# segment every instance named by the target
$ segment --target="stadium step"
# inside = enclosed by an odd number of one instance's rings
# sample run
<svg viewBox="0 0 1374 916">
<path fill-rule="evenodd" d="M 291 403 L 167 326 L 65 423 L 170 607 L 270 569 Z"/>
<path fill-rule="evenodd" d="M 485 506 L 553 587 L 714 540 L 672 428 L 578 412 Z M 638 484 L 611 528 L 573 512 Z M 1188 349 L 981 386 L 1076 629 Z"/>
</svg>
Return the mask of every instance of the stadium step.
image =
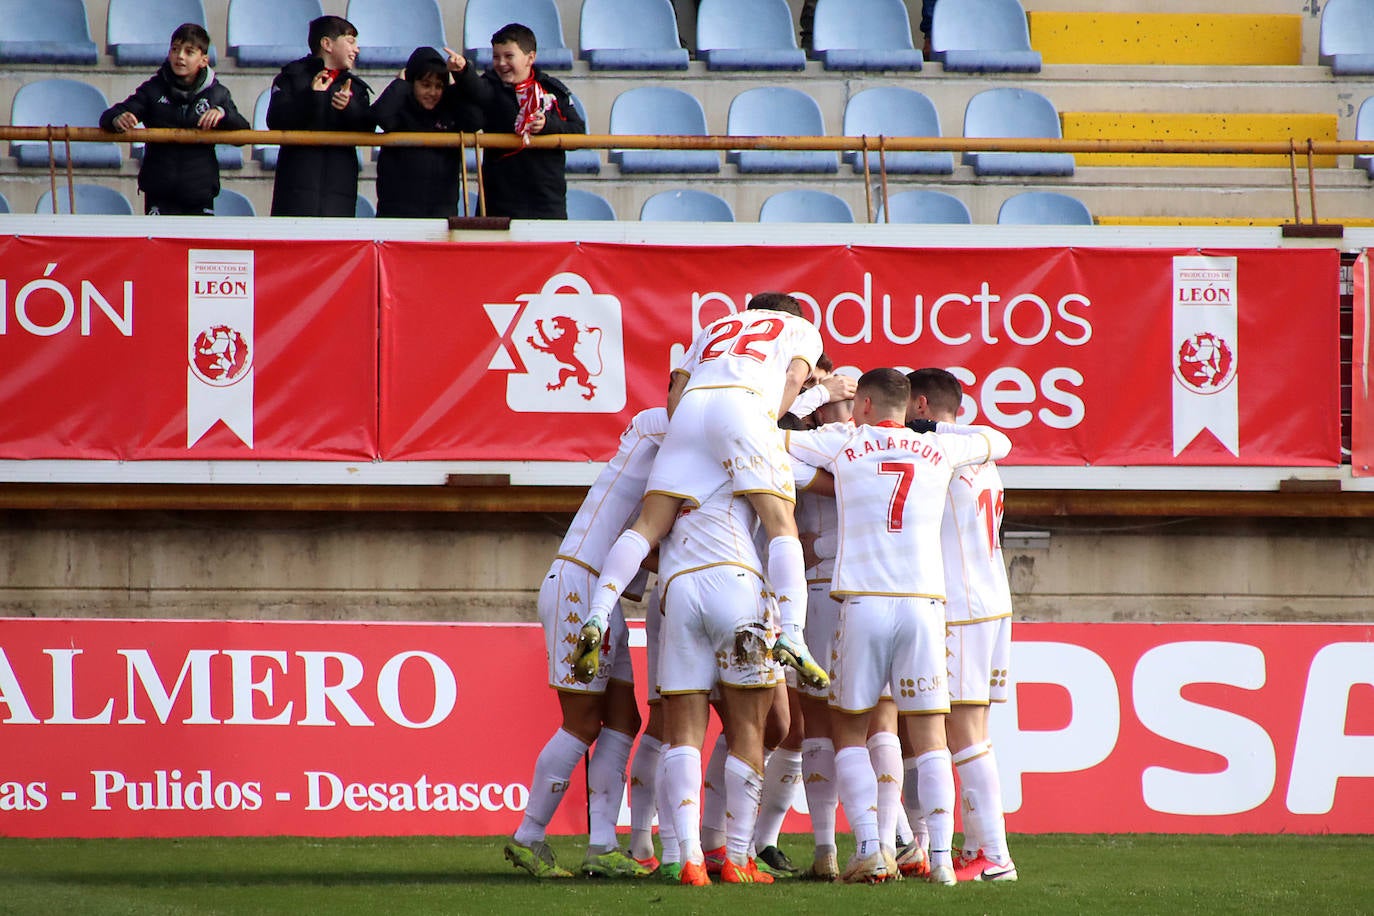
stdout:
<svg viewBox="0 0 1374 916">
<path fill-rule="evenodd" d="M 1176 140 L 1286 141 L 1297 137 L 1300 150 L 1306 138 L 1322 141 L 1336 141 L 1338 117 L 1334 114 L 1311 112 L 1265 113 L 1225 112 L 1206 113 L 1182 112 L 1066 111 L 1061 113 L 1063 136 L 1067 139 Z M 1076 153 L 1077 164 L 1083 166 L 1097 165 L 1171 167 L 1284 167 L 1289 163 L 1286 155 L 1235 154 L 1225 155 L 1199 154 L 1154 154 Z M 1313 161 L 1316 167 L 1333 168 L 1338 164 L 1336 156 L 1316 156 Z"/>
<path fill-rule="evenodd" d="M 1302 16 L 1293 14 L 1162 13 L 1030 11 L 1028 17 L 1032 48 L 1040 52 L 1045 64 L 1229 65 L 1299 65 L 1302 61 Z"/>
<path fill-rule="evenodd" d="M 1125 226 L 1276 226 L 1293 222 L 1291 216 L 1283 217 L 1146 216 L 1098 216 L 1094 217 L 1098 225 Z M 1374 227 L 1374 218 L 1360 217 L 1344 217 L 1322 214 L 1319 221 L 1324 224 L 1337 224 L 1349 228 L 1358 227 L 1363 228 Z M 1304 211 L 1303 223 L 1310 221 L 1308 215 Z M 1304 198 L 1303 207 L 1307 206 Z"/>
</svg>

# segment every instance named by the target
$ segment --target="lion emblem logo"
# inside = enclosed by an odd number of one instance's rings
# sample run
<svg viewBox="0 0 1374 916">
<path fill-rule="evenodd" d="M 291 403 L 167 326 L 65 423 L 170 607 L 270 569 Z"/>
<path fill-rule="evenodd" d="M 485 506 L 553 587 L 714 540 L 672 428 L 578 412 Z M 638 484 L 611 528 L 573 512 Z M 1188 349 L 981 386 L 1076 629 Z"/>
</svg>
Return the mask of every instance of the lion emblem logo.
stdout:
<svg viewBox="0 0 1374 916">
<path fill-rule="evenodd" d="M 570 380 L 582 388 L 582 399 L 590 401 L 595 397 L 596 387 L 590 379 L 601 374 L 602 369 L 599 346 L 602 333 L 601 329 L 582 325 L 568 315 L 556 315 L 551 321 L 555 333 L 550 334 L 543 320 L 535 320 L 535 334 L 528 337 L 527 341 L 535 350 L 553 356 L 560 364 L 557 379 L 546 384 L 546 391 L 563 390 Z"/>
<path fill-rule="evenodd" d="M 190 355 L 190 367 L 199 379 L 214 387 L 226 387 L 240 380 L 251 366 L 251 349 L 244 335 L 228 325 L 215 325 L 199 333 L 192 344 Z"/>
<path fill-rule="evenodd" d="M 1236 363 L 1233 349 L 1225 339 L 1211 332 L 1201 332 L 1189 336 L 1181 342 L 1176 355 L 1175 374 L 1185 387 L 1198 394 L 1213 394 L 1224 389 L 1235 377 Z"/>
</svg>

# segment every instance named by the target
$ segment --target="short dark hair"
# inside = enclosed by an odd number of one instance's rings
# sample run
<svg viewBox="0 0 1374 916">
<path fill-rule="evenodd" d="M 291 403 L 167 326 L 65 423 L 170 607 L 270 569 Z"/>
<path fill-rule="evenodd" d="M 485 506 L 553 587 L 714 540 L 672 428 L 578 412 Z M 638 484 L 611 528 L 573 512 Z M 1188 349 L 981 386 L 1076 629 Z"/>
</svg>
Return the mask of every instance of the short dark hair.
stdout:
<svg viewBox="0 0 1374 916">
<path fill-rule="evenodd" d="M 940 368 L 927 367 L 914 370 L 906 375 L 910 386 L 910 397 L 925 396 L 932 410 L 940 413 L 957 414 L 962 401 L 963 391 L 961 383 L 952 373 Z"/>
<path fill-rule="evenodd" d="M 816 368 L 825 372 L 834 372 L 834 363 L 830 356 L 826 353 L 822 353 L 818 359 L 816 364 Z"/>
<path fill-rule="evenodd" d="M 174 30 L 169 41 L 169 46 L 174 46 L 180 44 L 188 44 L 203 52 L 208 52 L 210 47 L 210 37 L 207 31 L 202 25 L 195 23 L 183 23 Z"/>
<path fill-rule="evenodd" d="M 498 30 L 491 36 L 491 44 L 493 45 L 515 42 L 524 53 L 532 53 L 537 51 L 537 39 L 535 33 L 528 27 L 519 23 L 509 23 Z"/>
<path fill-rule="evenodd" d="M 906 376 L 896 369 L 888 368 L 877 368 L 864 373 L 858 380 L 856 396 L 870 398 L 881 411 L 904 412 L 910 395 L 910 385 Z"/>
<path fill-rule="evenodd" d="M 790 295 L 779 292 L 762 292 L 754 295 L 750 300 L 747 309 L 765 309 L 784 312 L 799 317 L 803 315 L 801 304 L 797 299 Z"/>
<path fill-rule="evenodd" d="M 348 20 L 342 17 L 333 15 L 325 15 L 312 20 L 309 25 L 308 34 L 308 42 L 311 53 L 317 54 L 321 49 L 321 42 L 325 39 L 336 39 L 345 35 L 357 37 L 358 32 L 355 26 Z"/>
</svg>

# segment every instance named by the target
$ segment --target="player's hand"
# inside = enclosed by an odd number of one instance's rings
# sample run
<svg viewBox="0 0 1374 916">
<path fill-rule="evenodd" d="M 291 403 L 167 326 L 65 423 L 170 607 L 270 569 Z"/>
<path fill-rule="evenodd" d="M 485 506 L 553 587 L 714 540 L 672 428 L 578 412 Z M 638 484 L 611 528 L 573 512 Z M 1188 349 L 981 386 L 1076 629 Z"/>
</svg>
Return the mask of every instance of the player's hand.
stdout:
<svg viewBox="0 0 1374 916">
<path fill-rule="evenodd" d="M 853 399 L 856 393 L 857 383 L 853 378 L 845 375 L 832 374 L 818 383 L 829 392 L 829 402 L 833 402 Z"/>
<path fill-rule="evenodd" d="M 135 129 L 139 123 L 138 118 L 131 112 L 126 111 L 120 113 L 113 121 L 112 126 L 116 132 L 125 132 Z"/>
<path fill-rule="evenodd" d="M 212 107 L 203 114 L 197 122 L 197 126 L 202 129 L 212 129 L 217 126 L 224 117 L 225 113 L 223 109 L 218 107 Z"/>
<path fill-rule="evenodd" d="M 337 110 L 342 110 L 346 108 L 350 102 L 352 97 L 351 86 L 351 78 L 345 80 L 343 86 L 333 93 L 331 100 L 331 106 Z"/>
<path fill-rule="evenodd" d="M 467 60 L 463 55 L 446 47 L 443 50 L 446 57 L 446 64 L 449 71 L 455 73 L 461 72 L 467 67 Z"/>
<path fill-rule="evenodd" d="M 323 91 L 327 90 L 331 82 L 331 76 L 327 70 L 321 70 L 315 74 L 312 80 L 311 87 L 313 91 Z"/>
</svg>

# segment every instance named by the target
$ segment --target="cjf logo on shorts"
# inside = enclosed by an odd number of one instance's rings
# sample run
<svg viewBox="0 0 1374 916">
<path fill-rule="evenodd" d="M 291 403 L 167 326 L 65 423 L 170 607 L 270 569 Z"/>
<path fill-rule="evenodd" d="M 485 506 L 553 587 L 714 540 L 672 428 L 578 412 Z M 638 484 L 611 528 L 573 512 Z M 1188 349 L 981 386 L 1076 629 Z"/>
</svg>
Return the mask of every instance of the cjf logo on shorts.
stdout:
<svg viewBox="0 0 1374 916">
<path fill-rule="evenodd" d="M 515 304 L 489 303 L 483 306 L 501 339 L 487 369 L 507 372 L 506 401 L 511 411 L 537 413 L 618 413 L 626 404 L 626 388 L 621 308 L 617 297 L 593 293 L 587 281 L 577 273 L 563 272 L 550 278 L 539 293 L 519 295 Z"/>
</svg>

